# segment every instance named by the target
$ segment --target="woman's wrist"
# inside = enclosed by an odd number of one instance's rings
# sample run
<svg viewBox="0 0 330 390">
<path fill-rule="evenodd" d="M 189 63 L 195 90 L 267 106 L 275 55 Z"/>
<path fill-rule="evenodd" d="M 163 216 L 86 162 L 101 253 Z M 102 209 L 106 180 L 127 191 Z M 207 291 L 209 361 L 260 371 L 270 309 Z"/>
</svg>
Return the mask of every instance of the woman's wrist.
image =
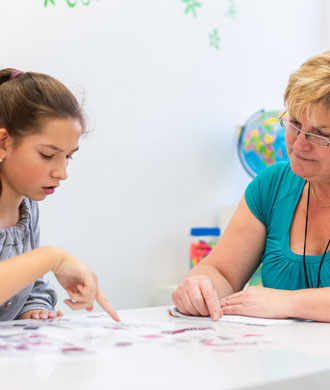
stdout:
<svg viewBox="0 0 330 390">
<path fill-rule="evenodd" d="M 288 290 L 286 291 L 286 295 L 284 298 L 284 310 L 286 317 L 291 318 L 302 318 L 302 301 L 304 301 L 304 299 L 302 296 L 302 292 L 305 290 Z"/>
</svg>

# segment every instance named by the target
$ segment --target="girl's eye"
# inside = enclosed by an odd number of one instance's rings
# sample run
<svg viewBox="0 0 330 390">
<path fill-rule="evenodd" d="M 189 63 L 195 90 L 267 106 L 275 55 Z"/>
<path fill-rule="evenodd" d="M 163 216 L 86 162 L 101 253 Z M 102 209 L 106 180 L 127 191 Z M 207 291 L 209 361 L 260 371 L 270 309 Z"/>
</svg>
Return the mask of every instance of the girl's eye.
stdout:
<svg viewBox="0 0 330 390">
<path fill-rule="evenodd" d="M 73 160 L 73 157 L 69 155 L 65 157 L 67 158 L 65 159 L 70 160 L 68 159 Z"/>
<path fill-rule="evenodd" d="M 41 153 L 40 152 L 41 157 L 45 159 L 50 159 L 54 156 L 52 155 L 48 155 Z"/>
</svg>

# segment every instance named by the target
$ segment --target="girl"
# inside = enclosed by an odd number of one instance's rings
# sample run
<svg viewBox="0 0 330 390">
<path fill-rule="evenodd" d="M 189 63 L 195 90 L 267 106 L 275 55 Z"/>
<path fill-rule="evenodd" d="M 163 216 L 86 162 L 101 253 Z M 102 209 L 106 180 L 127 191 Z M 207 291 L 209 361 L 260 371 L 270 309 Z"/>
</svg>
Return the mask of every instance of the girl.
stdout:
<svg viewBox="0 0 330 390">
<path fill-rule="evenodd" d="M 53 311 L 56 304 L 56 293 L 52 286 L 41 277 L 51 269 L 71 297 L 64 302 L 73 309 L 83 309 L 92 310 L 95 299 L 114 320 L 120 321 L 116 313 L 104 296 L 98 284 L 96 274 L 64 250 L 54 247 L 39 247 L 38 202 L 54 192 L 62 180 L 66 179 L 68 161 L 78 149 L 78 141 L 86 129 L 81 108 L 72 93 L 62 84 L 50 76 L 29 72 L 25 73 L 14 69 L 2 69 L 0 73 L 0 294 L 0 320 L 9 320 L 26 318 L 45 319 L 63 315 L 60 311 Z"/>
</svg>

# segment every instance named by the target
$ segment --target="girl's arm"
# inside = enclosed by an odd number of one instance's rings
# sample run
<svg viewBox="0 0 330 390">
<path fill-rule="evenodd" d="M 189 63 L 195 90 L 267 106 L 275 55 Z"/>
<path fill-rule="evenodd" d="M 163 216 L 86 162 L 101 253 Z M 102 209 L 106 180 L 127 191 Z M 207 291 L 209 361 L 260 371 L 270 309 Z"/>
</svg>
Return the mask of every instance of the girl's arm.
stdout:
<svg viewBox="0 0 330 390">
<path fill-rule="evenodd" d="M 102 291 L 98 285 L 97 277 L 94 272 L 67 252 L 59 248 L 53 247 L 42 247 L 0 262 L 0 304 L 2 304 L 7 300 L 49 271 L 53 271 L 60 284 L 65 288 L 71 298 L 64 301 L 73 309 L 83 309 L 92 310 L 95 299 L 105 311 L 114 319 L 119 321 L 119 317 L 105 297 Z"/>
<path fill-rule="evenodd" d="M 177 289 L 173 292 L 172 296 L 174 303 L 179 310 L 185 314 L 210 316 L 214 319 L 219 318 L 222 314 L 218 299 L 229 295 L 242 289 L 260 263 L 261 256 L 264 250 L 266 234 L 266 228 L 254 215 L 249 209 L 243 196 L 226 230 L 211 253 L 189 272 Z"/>
</svg>

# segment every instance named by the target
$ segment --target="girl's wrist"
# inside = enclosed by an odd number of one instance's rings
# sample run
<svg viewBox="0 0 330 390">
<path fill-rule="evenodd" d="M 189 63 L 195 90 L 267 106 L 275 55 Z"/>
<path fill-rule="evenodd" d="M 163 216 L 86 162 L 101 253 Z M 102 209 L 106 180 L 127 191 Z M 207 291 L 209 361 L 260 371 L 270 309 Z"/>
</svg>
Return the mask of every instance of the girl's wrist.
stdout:
<svg viewBox="0 0 330 390">
<path fill-rule="evenodd" d="M 66 252 L 62 249 L 57 247 L 51 246 L 44 247 L 44 248 L 47 252 L 47 257 L 49 264 L 49 266 L 50 270 L 56 274 L 60 268 L 64 261 Z"/>
</svg>

